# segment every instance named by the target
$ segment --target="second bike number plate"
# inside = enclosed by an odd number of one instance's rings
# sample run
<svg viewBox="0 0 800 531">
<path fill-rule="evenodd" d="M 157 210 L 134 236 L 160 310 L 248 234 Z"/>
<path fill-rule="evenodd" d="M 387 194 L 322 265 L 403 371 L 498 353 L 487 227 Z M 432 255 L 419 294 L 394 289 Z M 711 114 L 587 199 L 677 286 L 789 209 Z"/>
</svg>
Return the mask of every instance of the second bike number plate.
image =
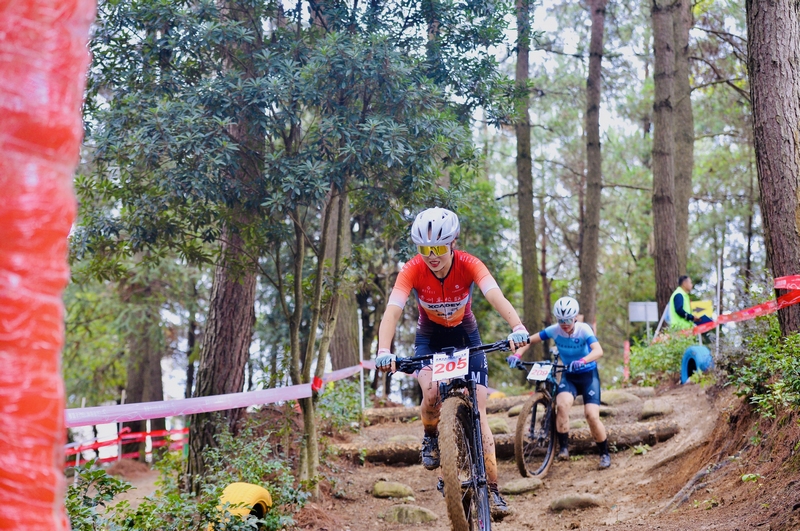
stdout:
<svg viewBox="0 0 800 531">
<path fill-rule="evenodd" d="M 528 380 L 538 381 L 542 381 L 546 380 L 550 373 L 552 369 L 552 365 L 548 364 L 543 365 L 536 362 L 531 368 L 527 376 Z"/>
<path fill-rule="evenodd" d="M 433 372 L 432 380 L 435 381 L 450 379 L 466 375 L 468 371 L 469 348 L 463 350 L 454 352 L 452 356 L 442 353 L 433 354 L 433 362 L 432 366 Z"/>
</svg>

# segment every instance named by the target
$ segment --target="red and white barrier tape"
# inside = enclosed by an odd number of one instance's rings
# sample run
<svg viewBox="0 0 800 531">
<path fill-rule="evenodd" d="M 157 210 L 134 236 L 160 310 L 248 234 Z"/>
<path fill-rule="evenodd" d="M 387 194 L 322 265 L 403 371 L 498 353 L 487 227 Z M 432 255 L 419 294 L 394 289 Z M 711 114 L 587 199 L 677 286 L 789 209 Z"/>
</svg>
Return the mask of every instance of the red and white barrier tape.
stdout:
<svg viewBox="0 0 800 531">
<path fill-rule="evenodd" d="M 778 286 L 778 281 L 783 281 L 786 279 L 794 279 L 781 282 L 782 285 L 791 286 L 795 285 L 799 286 L 788 293 L 781 296 L 776 300 L 771 300 L 761 304 L 742 310 L 726 314 L 720 315 L 717 320 L 699 325 L 690 330 L 680 331 L 684 335 L 695 335 L 707 332 L 715 328 L 719 324 L 743 321 L 770 314 L 789 306 L 800 303 L 800 275 L 789 277 L 783 277 L 776 279 L 775 284 L 776 289 L 787 289 Z"/>
<path fill-rule="evenodd" d="M 156 402 L 135 403 L 120 405 L 69 409 L 65 411 L 66 427 L 74 427 L 99 424 L 114 423 L 187 415 L 240 408 L 289 400 L 296 400 L 312 396 L 312 384 L 301 384 L 286 387 L 239 393 Z M 325 374 L 322 379 L 323 383 L 344 379 L 357 373 L 362 369 L 375 369 L 374 361 L 363 361 L 361 364 Z M 315 381 L 318 390 L 323 386 Z"/>
<path fill-rule="evenodd" d="M 123 433 L 117 437 L 112 439 L 100 441 L 86 442 L 79 444 L 74 444 L 68 445 L 65 449 L 65 455 L 68 456 L 77 454 L 87 450 L 96 450 L 100 448 L 122 444 L 128 444 L 145 441 L 147 437 L 158 438 L 176 435 L 183 435 L 188 434 L 188 428 L 173 430 L 157 430 L 149 432 Z"/>
</svg>

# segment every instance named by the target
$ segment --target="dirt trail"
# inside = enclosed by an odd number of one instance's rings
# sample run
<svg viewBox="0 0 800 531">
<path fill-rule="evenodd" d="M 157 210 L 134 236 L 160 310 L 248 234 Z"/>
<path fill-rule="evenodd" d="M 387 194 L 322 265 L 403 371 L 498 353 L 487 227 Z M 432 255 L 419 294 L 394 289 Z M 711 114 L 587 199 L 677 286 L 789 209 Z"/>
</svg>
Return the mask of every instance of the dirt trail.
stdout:
<svg viewBox="0 0 800 531">
<path fill-rule="evenodd" d="M 729 391 L 711 391 L 720 394 L 712 401 L 701 386 L 687 384 L 658 392 L 656 397 L 673 408 L 666 419 L 677 422 L 681 431 L 669 440 L 657 444 L 641 455 L 628 448 L 612 454 L 612 467 L 606 471 L 597 469 L 598 455 L 576 456 L 569 462 L 555 462 L 539 490 L 524 495 L 506 496 L 515 514 L 491 525 L 494 531 L 579 529 L 583 530 L 606 529 L 625 531 L 658 529 L 662 531 L 709 530 L 727 531 L 800 530 L 800 473 L 785 464 L 795 462 L 791 450 L 800 438 L 800 423 L 781 439 L 777 437 L 771 447 L 788 449 L 773 459 L 758 453 L 758 448 L 743 452 L 752 431 L 751 422 Z M 320 531 L 446 531 L 450 529 L 443 497 L 435 488 L 440 471 L 427 471 L 421 465 L 389 466 L 367 463 L 363 466 L 328 455 L 324 469 L 323 500 L 308 504 L 296 517 L 297 529 Z M 373 486 L 379 480 L 396 481 L 410 486 L 414 492 L 414 505 L 427 508 L 439 516 L 435 522 L 418 525 L 389 524 L 380 518 L 399 500 L 377 499 L 371 495 Z M 412 422 L 392 422 L 365 427 L 350 442 L 366 445 L 389 442 L 391 438 L 419 440 L 422 433 L 421 422 L 417 420 Z M 602 498 L 602 506 L 589 509 L 555 512 L 549 508 L 552 501 L 577 493 L 589 493 Z M 692 477 L 718 461 L 724 468 L 703 478 L 682 504 L 665 509 Z M 614 406 L 617 415 L 604 418 L 606 425 L 635 421 L 642 403 Z M 128 478 L 138 489 L 130 494 L 132 498 L 150 493 L 154 477 L 153 473 Z M 514 461 L 499 461 L 500 485 L 520 477 Z M 741 478 L 744 472 L 761 472 L 766 475 L 759 483 L 743 484 Z M 503 418 L 513 431 L 517 419 L 502 412 L 489 416 Z M 582 417 L 582 407 L 575 407 L 571 413 L 574 418 Z M 741 453 L 744 461 L 732 460 L 726 456 Z"/>
<path fill-rule="evenodd" d="M 678 435 L 653 447 L 643 455 L 634 455 L 632 448 L 612 454 L 612 467 L 607 470 L 597 470 L 597 455 L 576 456 L 572 461 L 554 463 L 541 489 L 532 493 L 506 497 L 514 511 L 513 515 L 491 526 L 496 531 L 611 528 L 621 522 L 642 523 L 664 506 L 683 485 L 686 479 L 671 480 L 681 459 L 707 441 L 717 418 L 717 413 L 702 388 L 694 384 L 671 389 L 658 397 L 673 407 L 673 412 L 668 418 L 677 422 L 681 429 Z M 307 528 L 351 531 L 424 529 L 428 531 L 445 531 L 450 530 L 443 497 L 435 488 L 439 472 L 425 470 L 421 465 L 394 467 L 368 464 L 362 467 L 345 465 L 337 475 L 338 489 L 346 493 L 346 499 L 331 499 L 320 506 L 327 518 Z M 396 501 L 373 498 L 370 494 L 374 483 L 379 480 L 397 481 L 409 485 L 415 492 L 414 504 L 430 509 L 440 517 L 437 521 L 419 526 L 385 523 L 379 516 L 387 511 Z M 421 437 L 422 430 L 420 420 L 409 423 L 381 424 L 364 429 L 355 442 L 384 442 L 399 435 Z M 587 510 L 556 513 L 549 510 L 550 502 L 575 492 L 599 495 L 604 500 L 604 506 Z M 500 484 L 519 478 L 519 474 L 513 461 L 499 461 Z M 616 416 L 603 419 L 608 424 L 618 422 L 623 413 L 636 415 L 636 411 L 622 411 Z M 489 416 L 505 418 L 513 431 L 517 418 L 509 418 L 505 412 Z M 581 416 L 582 407 L 575 407 L 570 417 Z"/>
</svg>

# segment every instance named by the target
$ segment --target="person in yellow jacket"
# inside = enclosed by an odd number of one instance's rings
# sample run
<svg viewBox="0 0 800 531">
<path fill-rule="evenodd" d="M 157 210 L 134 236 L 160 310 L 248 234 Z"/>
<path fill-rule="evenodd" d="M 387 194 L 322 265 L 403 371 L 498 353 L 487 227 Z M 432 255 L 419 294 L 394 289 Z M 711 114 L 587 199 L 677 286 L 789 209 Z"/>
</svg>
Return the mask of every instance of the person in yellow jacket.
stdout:
<svg viewBox="0 0 800 531">
<path fill-rule="evenodd" d="M 707 316 L 696 317 L 692 314 L 689 293 L 693 287 L 692 279 L 686 275 L 681 275 L 678 280 L 678 286 L 670 297 L 668 308 L 669 325 L 671 330 L 679 330 L 690 329 L 697 325 L 713 321 Z"/>
</svg>

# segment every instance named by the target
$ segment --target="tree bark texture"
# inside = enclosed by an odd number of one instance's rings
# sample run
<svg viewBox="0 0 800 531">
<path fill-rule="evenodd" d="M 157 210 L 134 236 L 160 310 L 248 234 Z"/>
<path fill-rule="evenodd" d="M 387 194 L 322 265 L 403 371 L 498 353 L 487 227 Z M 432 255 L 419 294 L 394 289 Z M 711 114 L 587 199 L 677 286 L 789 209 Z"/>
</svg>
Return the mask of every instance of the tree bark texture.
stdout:
<svg viewBox="0 0 800 531">
<path fill-rule="evenodd" d="M 754 129 L 754 140 L 768 259 L 775 277 L 800 274 L 800 212 L 799 208 L 800 178 L 800 4 L 795 0 L 752 1 L 746 0 L 748 35 L 748 65 Z M 800 305 L 794 305 L 778 311 L 778 317 L 783 335 L 787 335 L 800 330 Z"/>
<path fill-rule="evenodd" d="M 243 241 L 237 233 L 227 228 L 223 231 L 222 258 L 215 271 L 198 371 L 196 377 L 196 397 L 242 392 L 244 383 L 244 370 L 248 360 L 255 315 L 254 305 L 256 289 L 256 276 L 252 269 L 238 267 L 246 259 L 243 255 Z M 214 438 L 217 428 L 210 413 L 191 416 L 189 437 L 190 451 L 188 467 L 190 485 L 194 487 L 205 469 L 202 452 L 207 447 L 212 447 L 216 444 Z M 224 413 L 229 428 L 234 432 L 242 410 L 231 410 Z"/>
<path fill-rule="evenodd" d="M 153 287 L 146 282 L 125 283 L 121 290 L 121 296 L 129 307 L 127 322 L 129 333 L 126 341 L 128 346 L 128 360 L 126 370 L 126 403 L 138 403 L 164 400 L 161 368 L 160 364 L 164 345 L 163 335 L 160 328 L 160 319 L 158 303 L 152 300 Z M 122 453 L 140 452 L 139 461 L 145 462 L 145 442 L 122 445 Z M 146 431 L 146 421 L 132 421 L 123 423 L 123 428 L 129 428 L 132 434 Z M 152 419 L 151 429 L 160 430 L 165 428 L 165 419 Z"/>
<path fill-rule="evenodd" d="M 590 0 L 589 6 L 592 23 L 589 53 L 589 67 L 586 92 L 587 102 L 585 121 L 587 167 L 585 212 L 580 253 L 580 278 L 581 282 L 580 305 L 585 321 L 593 326 L 596 321 L 597 297 L 597 268 L 599 248 L 599 229 L 602 201 L 602 160 L 600 136 L 599 115 L 601 96 L 601 68 L 603 52 L 603 42 L 606 0 Z"/>
<path fill-rule="evenodd" d="M 692 181 L 693 167 L 694 125 L 691 95 L 689 56 L 689 33 L 693 24 L 692 11 L 692 0 L 680 0 L 674 5 L 673 18 L 674 52 L 675 61 L 674 100 L 674 137 L 675 141 L 674 164 L 677 257 L 679 274 L 685 274 L 687 270 L 687 261 L 689 245 L 689 202 L 693 188 Z"/>
<path fill-rule="evenodd" d="M 517 0 L 516 4 L 518 31 L 518 54 L 516 67 L 517 101 L 518 121 L 515 125 L 517 144 L 518 213 L 523 289 L 523 321 L 530 332 L 534 333 L 540 329 L 543 323 L 542 316 L 542 300 L 538 277 L 537 239 L 533 205 L 533 186 L 531 152 L 528 80 L 529 70 L 530 24 L 530 6 L 528 0 Z M 539 344 L 528 350 L 526 357 L 538 360 L 543 359 L 543 350 Z"/>
<path fill-rule="evenodd" d="M 330 344 L 330 354 L 333 371 L 359 364 L 360 358 L 358 336 L 358 307 L 354 291 L 345 286 L 342 295 L 339 300 L 339 307 L 336 328 Z M 342 233 L 342 247 L 341 252 L 344 260 L 349 260 L 352 247 L 352 232 L 350 228 L 350 214 L 349 201 L 344 201 L 345 213 L 343 214 L 346 225 Z M 336 241 L 338 228 L 336 224 L 332 224 L 329 228 L 329 241 Z M 333 218 L 338 220 L 339 200 L 330 202 Z M 329 248 L 326 254 L 326 259 L 334 261 L 336 249 Z"/>
<path fill-rule="evenodd" d="M 229 127 L 229 135 L 237 144 L 236 160 L 232 162 L 225 177 L 245 191 L 251 190 L 253 195 L 245 194 L 228 206 L 230 219 L 222 228 L 220 238 L 220 257 L 215 271 L 196 379 L 196 396 L 209 396 L 242 391 L 255 319 L 256 268 L 251 250 L 239 227 L 247 228 L 258 216 L 259 201 L 252 201 L 261 180 L 264 164 L 264 147 L 265 129 L 262 109 L 239 100 L 241 107 L 236 122 Z M 205 467 L 202 451 L 207 447 L 215 445 L 216 424 L 208 413 L 190 416 L 189 455 L 187 466 L 187 488 L 198 494 Z M 223 57 L 225 68 L 237 73 L 244 81 L 257 75 L 253 58 L 265 45 L 261 39 L 262 33 L 258 27 L 252 27 L 254 40 L 222 45 L 219 51 Z M 260 16 L 257 5 L 237 0 L 220 1 L 220 10 L 224 15 L 246 27 L 259 24 Z M 243 410 L 230 410 L 225 416 L 228 427 L 234 432 Z"/>
<path fill-rule="evenodd" d="M 653 169 L 653 194 L 652 199 L 654 228 L 656 297 L 658 306 L 659 315 L 663 312 L 676 285 L 679 274 L 677 254 L 675 194 L 673 158 L 674 151 L 673 110 L 674 49 L 673 40 L 673 25 L 671 11 L 673 5 L 670 0 L 653 0 L 651 8 L 654 48 L 654 84 L 652 165 Z"/>
</svg>

